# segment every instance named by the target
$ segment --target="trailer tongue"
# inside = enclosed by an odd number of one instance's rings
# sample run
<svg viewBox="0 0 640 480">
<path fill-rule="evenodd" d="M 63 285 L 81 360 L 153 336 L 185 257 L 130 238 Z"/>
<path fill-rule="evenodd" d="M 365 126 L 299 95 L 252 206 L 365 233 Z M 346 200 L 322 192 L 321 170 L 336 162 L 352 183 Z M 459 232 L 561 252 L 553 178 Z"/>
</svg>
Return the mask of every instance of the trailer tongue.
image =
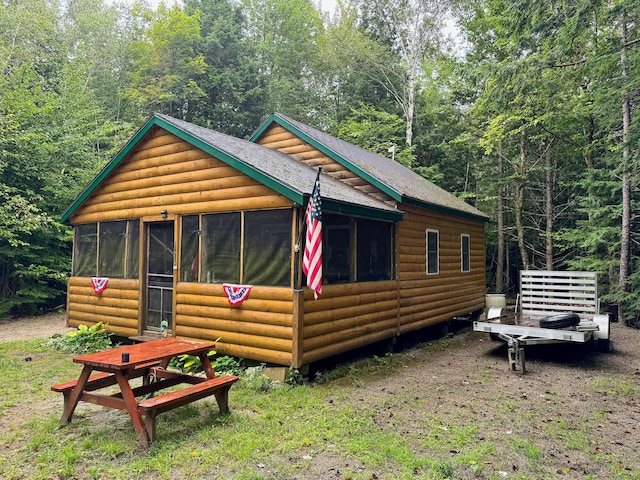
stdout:
<svg viewBox="0 0 640 480">
<path fill-rule="evenodd" d="M 520 292 L 515 312 L 509 312 L 503 307 L 492 307 L 487 311 L 485 320 L 473 322 L 474 331 L 489 333 L 492 337 L 504 340 L 508 345 L 508 358 L 512 370 L 526 371 L 525 363 L 524 346 L 529 345 L 568 342 L 585 343 L 591 341 L 596 341 L 600 350 L 608 351 L 611 347 L 608 315 L 599 313 L 600 308 L 597 292 L 597 275 L 592 272 L 537 271 L 527 270 L 520 273 Z"/>
</svg>

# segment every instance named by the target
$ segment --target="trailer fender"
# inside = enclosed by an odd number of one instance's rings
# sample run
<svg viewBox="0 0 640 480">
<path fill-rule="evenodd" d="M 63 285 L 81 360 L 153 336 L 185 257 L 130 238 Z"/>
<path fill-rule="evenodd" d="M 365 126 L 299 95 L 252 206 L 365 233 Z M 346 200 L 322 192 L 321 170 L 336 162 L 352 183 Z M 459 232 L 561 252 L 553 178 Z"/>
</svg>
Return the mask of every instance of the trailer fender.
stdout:
<svg viewBox="0 0 640 480">
<path fill-rule="evenodd" d="M 593 336 L 597 339 L 604 339 L 608 340 L 610 337 L 610 319 L 608 314 L 597 314 L 593 316 L 593 320 L 598 326 L 598 330 L 594 332 Z"/>
</svg>

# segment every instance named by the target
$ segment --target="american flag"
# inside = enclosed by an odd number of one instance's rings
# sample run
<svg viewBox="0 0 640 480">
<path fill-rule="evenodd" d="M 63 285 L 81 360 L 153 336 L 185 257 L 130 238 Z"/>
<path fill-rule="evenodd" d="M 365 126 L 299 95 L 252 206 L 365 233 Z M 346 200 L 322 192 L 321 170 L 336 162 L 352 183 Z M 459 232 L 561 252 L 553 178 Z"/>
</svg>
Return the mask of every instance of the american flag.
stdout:
<svg viewBox="0 0 640 480">
<path fill-rule="evenodd" d="M 306 212 L 306 223 L 307 229 L 305 246 L 303 260 L 303 270 L 307 278 L 307 285 L 313 290 L 315 300 L 322 294 L 322 219 L 319 171 L 315 181 L 314 187 L 308 205 Z"/>
</svg>

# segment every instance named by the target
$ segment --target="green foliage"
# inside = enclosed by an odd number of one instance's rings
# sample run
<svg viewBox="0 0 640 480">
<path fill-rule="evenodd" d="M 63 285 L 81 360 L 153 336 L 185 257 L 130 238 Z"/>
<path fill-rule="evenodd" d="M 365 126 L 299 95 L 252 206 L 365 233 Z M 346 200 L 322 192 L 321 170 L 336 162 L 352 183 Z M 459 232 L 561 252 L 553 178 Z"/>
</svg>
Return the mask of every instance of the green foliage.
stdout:
<svg viewBox="0 0 640 480">
<path fill-rule="evenodd" d="M 172 358 L 169 365 L 170 367 L 175 368 L 185 373 L 191 374 L 196 373 L 204 371 L 203 370 L 202 364 L 198 356 L 190 355 L 180 355 L 180 356 Z M 210 358 L 214 357 L 216 353 L 213 349 L 207 354 Z"/>
<path fill-rule="evenodd" d="M 150 13 L 151 27 L 144 31 L 143 38 L 132 43 L 130 48 L 134 66 L 130 73 L 131 85 L 125 92 L 126 98 L 136 103 L 143 112 L 147 115 L 157 112 L 165 113 L 189 121 L 192 117 L 192 110 L 196 104 L 204 98 L 205 94 L 199 84 L 199 77 L 205 73 L 207 67 L 203 54 L 197 51 L 197 45 L 200 40 L 199 10 L 194 11 L 192 15 L 188 15 L 175 5 L 169 10 L 162 2 L 156 12 Z"/>
<path fill-rule="evenodd" d="M 238 376 L 242 374 L 243 369 L 239 361 L 233 357 L 227 356 L 221 356 L 215 358 L 213 364 L 213 368 L 217 375 L 234 375 Z"/>
<path fill-rule="evenodd" d="M 0 318 L 35 313 L 63 306 L 71 255 L 71 230 L 56 224 L 59 217 L 150 112 L 160 111 L 239 137 L 248 137 L 267 114 L 277 110 L 397 161 L 484 210 L 494 221 L 498 197 L 503 201 L 507 259 L 513 284 L 525 260 L 534 268 L 545 268 L 549 256 L 557 268 L 597 270 L 604 299 L 618 304 L 631 323 L 638 323 L 640 304 L 633 294 L 639 286 L 640 252 L 635 198 L 631 207 L 631 234 L 621 232 L 622 178 L 634 196 L 640 185 L 638 166 L 640 64 L 639 2 L 578 2 L 479 0 L 454 4 L 387 0 L 341 2 L 338 15 L 324 18 L 309 0 L 185 0 L 184 6 L 163 4 L 152 10 L 145 1 L 128 6 L 103 0 L 72 1 L 8 0 L 0 11 Z M 461 23 L 460 37 L 468 42 L 463 52 L 439 33 L 440 20 L 448 7 Z M 487 225 L 488 279 L 495 278 L 497 227 L 493 221 Z M 627 133 L 621 131 L 621 99 L 630 98 L 630 123 Z M 621 259 L 627 239 L 631 245 L 628 278 L 620 279 Z M 546 212 L 548 188 L 552 204 Z"/>
<path fill-rule="evenodd" d="M 77 330 L 68 333 L 62 336 L 55 337 L 47 341 L 45 345 L 53 349 L 75 354 L 83 354 L 106 350 L 112 347 L 110 336 L 112 335 L 106 332 L 105 327 L 101 321 L 88 327 L 85 325 L 80 325 Z"/>
<path fill-rule="evenodd" d="M 350 115 L 342 122 L 338 130 L 338 136 L 348 142 L 383 156 L 391 157 L 408 168 L 413 168 L 415 161 L 412 147 L 406 147 L 404 141 L 404 121 L 396 115 L 381 111 L 370 105 L 361 104 L 358 108 L 353 108 Z"/>
</svg>

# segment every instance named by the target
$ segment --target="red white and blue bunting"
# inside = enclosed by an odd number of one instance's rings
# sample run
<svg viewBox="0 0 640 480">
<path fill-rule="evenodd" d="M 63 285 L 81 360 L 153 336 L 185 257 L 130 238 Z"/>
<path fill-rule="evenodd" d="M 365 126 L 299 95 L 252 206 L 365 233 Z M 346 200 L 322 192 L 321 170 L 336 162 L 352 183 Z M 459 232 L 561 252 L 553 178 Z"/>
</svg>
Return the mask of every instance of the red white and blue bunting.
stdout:
<svg viewBox="0 0 640 480">
<path fill-rule="evenodd" d="M 107 287 L 108 282 L 110 278 L 104 277 L 92 277 L 91 280 L 91 284 L 93 288 L 96 295 L 100 295 Z"/>
<path fill-rule="evenodd" d="M 240 285 L 224 283 L 223 286 L 224 291 L 228 299 L 230 305 L 234 306 L 243 302 L 248 296 L 252 288 L 252 285 Z"/>
</svg>

